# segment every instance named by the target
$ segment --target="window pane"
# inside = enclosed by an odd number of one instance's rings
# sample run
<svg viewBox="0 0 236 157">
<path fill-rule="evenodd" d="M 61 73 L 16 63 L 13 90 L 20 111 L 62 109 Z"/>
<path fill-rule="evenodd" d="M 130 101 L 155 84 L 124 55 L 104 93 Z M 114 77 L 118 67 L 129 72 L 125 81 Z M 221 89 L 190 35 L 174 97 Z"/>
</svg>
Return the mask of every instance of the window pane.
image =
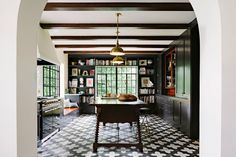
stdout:
<svg viewBox="0 0 236 157">
<path fill-rule="evenodd" d="M 137 94 L 136 88 L 137 80 L 137 66 L 128 67 L 126 66 L 105 66 L 107 67 L 96 66 L 97 82 L 97 96 L 106 95 L 104 94 L 111 93 L 115 94 L 124 93 L 130 93 L 138 95 Z M 117 90 L 116 88 L 117 86 Z"/>
</svg>

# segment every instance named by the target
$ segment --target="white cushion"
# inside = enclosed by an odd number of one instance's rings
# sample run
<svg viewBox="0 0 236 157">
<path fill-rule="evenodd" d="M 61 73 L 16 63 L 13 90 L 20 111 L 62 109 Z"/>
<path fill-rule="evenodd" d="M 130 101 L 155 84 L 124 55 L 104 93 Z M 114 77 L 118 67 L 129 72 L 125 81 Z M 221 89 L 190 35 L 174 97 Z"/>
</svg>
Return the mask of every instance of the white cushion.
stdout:
<svg viewBox="0 0 236 157">
<path fill-rule="evenodd" d="M 69 99 L 65 99 L 64 102 L 64 107 L 78 107 L 78 104 L 75 102 L 70 102 L 70 100 Z"/>
</svg>

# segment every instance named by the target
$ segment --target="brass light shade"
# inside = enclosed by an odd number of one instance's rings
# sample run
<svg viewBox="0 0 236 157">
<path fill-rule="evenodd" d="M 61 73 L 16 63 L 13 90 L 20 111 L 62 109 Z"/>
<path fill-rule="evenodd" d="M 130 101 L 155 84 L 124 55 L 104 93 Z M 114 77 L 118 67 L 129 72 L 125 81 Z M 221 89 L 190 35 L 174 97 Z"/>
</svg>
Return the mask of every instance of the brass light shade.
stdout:
<svg viewBox="0 0 236 157">
<path fill-rule="evenodd" d="M 113 57 L 112 63 L 115 64 L 120 64 L 124 63 L 124 59 L 122 57 L 118 56 L 117 55 L 114 59 Z"/>
<path fill-rule="evenodd" d="M 119 43 L 118 36 L 120 32 L 119 31 L 118 22 L 119 24 L 119 16 L 122 14 L 120 13 L 115 14 L 117 15 L 117 29 L 116 33 L 117 35 L 117 39 L 116 46 L 113 48 L 112 49 L 110 52 L 110 55 L 119 56 L 125 55 L 123 50 L 120 46 Z"/>
<path fill-rule="evenodd" d="M 120 46 L 117 40 L 117 43 L 115 47 L 113 48 L 112 49 L 110 53 L 110 55 L 119 56 L 125 55 L 123 50 Z"/>
</svg>

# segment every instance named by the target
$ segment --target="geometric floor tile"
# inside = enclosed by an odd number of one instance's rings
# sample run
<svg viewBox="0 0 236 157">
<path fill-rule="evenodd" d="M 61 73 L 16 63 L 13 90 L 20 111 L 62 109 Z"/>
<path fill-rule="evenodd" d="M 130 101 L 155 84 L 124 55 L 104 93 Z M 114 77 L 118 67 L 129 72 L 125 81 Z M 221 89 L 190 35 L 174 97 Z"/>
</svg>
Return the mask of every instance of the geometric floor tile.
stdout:
<svg viewBox="0 0 236 157">
<path fill-rule="evenodd" d="M 185 135 L 179 131 L 174 128 L 156 115 L 149 115 L 148 118 L 149 124 L 148 129 L 141 127 L 142 141 L 144 147 L 142 154 L 136 147 L 126 148 L 119 148 L 113 147 L 109 148 L 99 147 L 97 153 L 92 153 L 92 145 L 94 141 L 96 119 L 96 115 L 81 115 L 64 128 L 59 132 L 44 143 L 38 148 L 38 152 L 39 156 L 46 157 L 198 157 L 199 151 L 199 142 L 190 139 Z M 132 127 L 127 123 L 119 124 L 119 131 L 116 124 L 107 123 L 105 127 L 100 123 L 99 136 L 98 142 L 120 142 L 124 143 L 137 142 L 137 128 L 135 123 Z"/>
</svg>

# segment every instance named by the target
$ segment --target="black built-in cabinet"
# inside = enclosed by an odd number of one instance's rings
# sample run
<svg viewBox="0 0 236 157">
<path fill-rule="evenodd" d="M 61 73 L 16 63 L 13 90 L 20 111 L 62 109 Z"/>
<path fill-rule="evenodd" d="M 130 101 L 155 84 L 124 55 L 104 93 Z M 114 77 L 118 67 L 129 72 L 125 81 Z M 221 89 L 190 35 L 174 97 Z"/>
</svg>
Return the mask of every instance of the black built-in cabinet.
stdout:
<svg viewBox="0 0 236 157">
<path fill-rule="evenodd" d="M 170 49 L 164 53 L 162 58 L 163 62 L 162 63 L 162 67 L 165 67 L 165 55 L 168 54 L 168 51 L 175 49 L 176 56 L 175 79 L 175 88 L 176 92 L 174 97 L 166 95 L 164 85 L 162 89 L 162 94 L 157 95 L 157 106 L 158 114 L 167 121 L 190 137 L 194 139 L 199 139 L 199 53 L 200 55 L 199 48 L 199 37 L 198 26 L 196 20 L 191 23 L 189 28 L 181 35 L 179 39 L 171 43 Z M 163 78 L 165 74 L 163 68 L 162 74 Z"/>
</svg>

